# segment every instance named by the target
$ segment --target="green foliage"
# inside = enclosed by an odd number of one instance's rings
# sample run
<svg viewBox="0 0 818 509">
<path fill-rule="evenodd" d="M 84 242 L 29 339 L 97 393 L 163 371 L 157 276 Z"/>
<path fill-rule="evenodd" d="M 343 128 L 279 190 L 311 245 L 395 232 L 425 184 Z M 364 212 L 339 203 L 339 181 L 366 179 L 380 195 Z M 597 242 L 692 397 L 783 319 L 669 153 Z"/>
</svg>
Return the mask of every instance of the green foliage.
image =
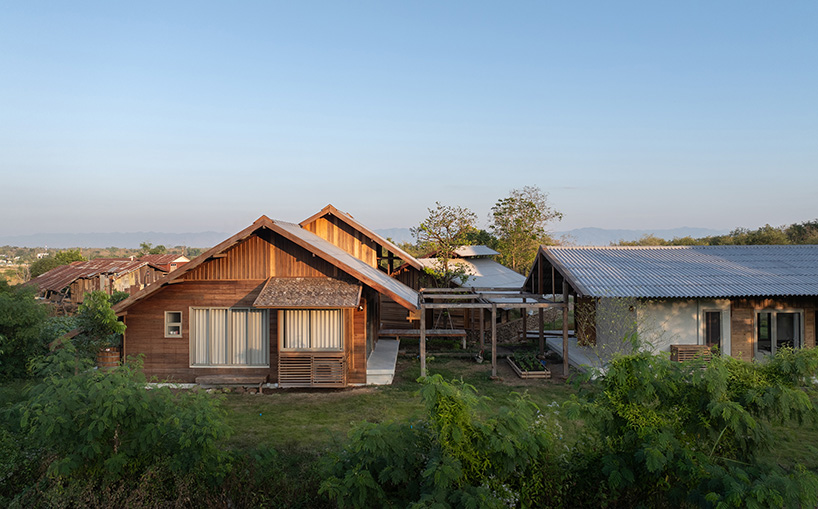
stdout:
<svg viewBox="0 0 818 509">
<path fill-rule="evenodd" d="M 782 245 L 793 244 L 797 245 L 818 244 L 818 219 L 810 221 L 775 227 L 768 224 L 754 230 L 746 228 L 737 228 L 725 235 L 710 236 L 699 238 L 685 237 L 668 240 L 662 239 L 651 234 L 646 235 L 635 241 L 619 241 L 615 245 L 624 246 L 673 246 L 696 245 Z"/>
<path fill-rule="evenodd" d="M 463 266 L 451 261 L 455 248 L 468 244 L 468 235 L 476 230 L 476 214 L 467 208 L 448 206 L 436 202 L 436 207 L 428 209 L 429 215 L 418 227 L 410 229 L 417 240 L 418 246 L 427 252 L 432 252 L 438 261 L 435 267 L 429 268 L 426 272 L 434 278 L 438 286 L 445 287 L 459 279 L 461 284 L 465 281 L 466 273 Z"/>
<path fill-rule="evenodd" d="M 426 408 L 426 419 L 411 422 L 362 423 L 352 430 L 348 444 L 328 467 L 327 479 L 321 484 L 320 492 L 325 493 L 343 507 L 383 506 L 394 507 L 501 507 L 518 504 L 542 506 L 549 478 L 557 473 L 548 470 L 554 445 L 554 437 L 537 407 L 525 397 L 518 397 L 511 406 L 502 408 L 488 418 L 480 419 L 476 415 L 481 402 L 472 386 L 456 382 L 446 383 L 439 374 L 425 379 L 420 392 Z"/>
<path fill-rule="evenodd" d="M 118 344 L 119 338 L 125 331 L 125 324 L 119 321 L 111 306 L 111 300 L 106 293 L 98 290 L 85 294 L 83 302 L 78 309 L 77 316 L 77 324 L 83 333 L 75 340 L 82 354 L 93 357 L 101 348 Z"/>
<path fill-rule="evenodd" d="M 122 291 L 115 290 L 109 298 L 110 302 L 112 306 L 130 297 L 130 293 Z"/>
<path fill-rule="evenodd" d="M 30 276 L 34 278 L 51 270 L 57 267 L 69 264 L 76 261 L 86 261 L 87 259 L 83 257 L 79 248 L 75 249 L 59 251 L 54 256 L 46 256 L 33 262 L 30 267 Z"/>
<path fill-rule="evenodd" d="M 223 420 L 224 414 L 216 401 L 206 394 L 188 391 L 174 396 L 169 389 L 157 387 L 148 390 L 139 364 L 130 363 L 111 371 L 87 369 L 86 361 L 78 357 L 72 343 L 68 342 L 39 364 L 39 371 L 44 377 L 43 382 L 31 388 L 29 400 L 21 404 L 21 427 L 45 451 L 54 458 L 47 469 L 51 475 L 68 478 L 116 480 L 145 471 L 160 462 L 173 472 L 182 474 L 197 473 L 210 476 L 223 474 L 225 456 L 218 442 L 229 434 Z"/>
<path fill-rule="evenodd" d="M 561 220 L 562 214 L 548 204 L 547 196 L 538 186 L 526 186 L 520 189 L 513 189 L 508 197 L 498 200 L 492 208 L 492 221 L 489 228 L 498 239 L 497 248 L 501 255 L 501 263 L 518 272 L 525 273 L 531 265 L 541 244 L 554 244 L 547 231 L 548 223 Z"/>
<path fill-rule="evenodd" d="M 812 389 L 812 378 L 818 370 L 818 351 L 811 349 L 795 351 L 784 349 L 768 363 L 748 363 L 728 357 L 715 357 L 709 362 L 673 363 L 666 357 L 643 352 L 616 358 L 609 366 L 607 373 L 579 398 L 567 405 L 572 416 L 585 418 L 586 431 L 571 461 L 573 478 L 580 492 L 596 495 L 596 503 L 614 499 L 618 504 L 647 506 L 689 504 L 710 507 L 790 507 L 805 503 L 814 506 L 818 500 L 818 474 L 800 469 L 791 473 L 774 464 L 765 464 L 762 454 L 770 449 L 773 435 L 771 423 L 815 423 L 818 412 L 806 391 Z"/>
<path fill-rule="evenodd" d="M 545 367 L 535 353 L 531 352 L 515 352 L 512 358 L 513 360 L 522 371 L 546 371 Z"/>
<path fill-rule="evenodd" d="M 140 245 L 140 250 L 139 255 L 142 256 L 147 254 L 151 254 L 155 255 L 160 254 L 164 254 L 168 253 L 168 249 L 163 245 L 152 246 L 152 243 L 146 242 L 141 242 Z"/>
<path fill-rule="evenodd" d="M 11 287 L 0 279 L 0 379 L 4 380 L 26 376 L 26 365 L 33 356 L 44 354 L 47 350 L 47 338 L 43 327 L 48 317 L 48 308 L 35 300 L 35 290 L 30 287 L 23 287 L 19 286 Z"/>
</svg>

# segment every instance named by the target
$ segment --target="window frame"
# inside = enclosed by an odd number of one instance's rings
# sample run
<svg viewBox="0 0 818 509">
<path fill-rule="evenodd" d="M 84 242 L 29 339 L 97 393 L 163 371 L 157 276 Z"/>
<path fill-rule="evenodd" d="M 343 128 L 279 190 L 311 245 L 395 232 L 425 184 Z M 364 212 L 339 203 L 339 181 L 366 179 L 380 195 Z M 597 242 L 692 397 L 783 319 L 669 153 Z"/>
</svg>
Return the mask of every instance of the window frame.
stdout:
<svg viewBox="0 0 818 509">
<path fill-rule="evenodd" d="M 283 352 L 302 352 L 325 353 L 331 352 L 336 353 L 344 352 L 345 348 L 346 330 L 344 308 L 309 308 L 307 309 L 288 309 L 280 310 L 278 318 L 279 328 L 279 350 Z M 339 348 L 318 348 L 314 347 L 304 348 L 297 348 L 285 347 L 287 328 L 287 313 L 294 311 L 308 311 L 310 319 L 310 329 L 312 326 L 312 312 L 319 311 L 333 311 L 339 313 Z M 310 332 L 310 343 L 312 344 L 313 335 Z"/>
<path fill-rule="evenodd" d="M 270 367 L 271 363 L 270 342 L 271 338 L 270 329 L 270 310 L 246 306 L 242 307 L 208 306 L 190 306 L 191 323 L 189 337 L 189 368 L 198 368 L 262 369 Z M 212 364 L 212 355 L 208 355 L 209 364 L 198 364 L 194 362 L 197 353 L 195 349 L 197 336 L 193 314 L 193 310 L 226 311 L 224 319 L 226 328 L 226 337 L 227 349 L 225 356 L 228 361 L 234 356 L 231 350 L 233 346 L 232 328 L 230 325 L 233 311 L 259 311 L 262 315 L 261 325 L 262 329 L 262 351 L 265 359 L 263 364 L 238 364 L 228 362 L 224 364 Z M 208 336 L 208 344 L 210 341 L 210 336 Z"/>
<path fill-rule="evenodd" d="M 754 309 L 753 326 L 753 338 L 754 356 L 765 355 L 775 355 L 777 348 L 777 316 L 779 313 L 786 314 L 797 314 L 799 317 L 798 344 L 794 344 L 792 348 L 803 348 L 805 340 L 805 313 L 804 309 L 785 308 L 781 309 L 772 309 L 764 308 L 764 309 Z M 770 351 L 763 350 L 759 350 L 758 345 L 759 339 L 758 334 L 759 316 L 762 312 L 771 314 L 770 323 Z"/>
<path fill-rule="evenodd" d="M 182 311 L 164 311 L 164 338 L 183 338 L 183 322 L 184 320 Z M 178 322 L 168 320 L 172 314 L 178 314 L 179 318 Z M 179 333 L 177 334 L 170 334 L 170 327 L 177 327 L 178 325 Z"/>
</svg>

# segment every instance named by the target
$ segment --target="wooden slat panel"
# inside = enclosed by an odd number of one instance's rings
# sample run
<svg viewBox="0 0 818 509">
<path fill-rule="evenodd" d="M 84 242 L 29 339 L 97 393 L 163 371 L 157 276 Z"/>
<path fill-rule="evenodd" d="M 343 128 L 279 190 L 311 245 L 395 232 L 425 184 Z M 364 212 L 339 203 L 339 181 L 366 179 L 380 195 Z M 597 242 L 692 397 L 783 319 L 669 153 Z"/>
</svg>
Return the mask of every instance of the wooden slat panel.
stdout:
<svg viewBox="0 0 818 509">
<path fill-rule="evenodd" d="M 346 386 L 346 369 L 343 353 L 291 352 L 281 352 L 279 359 L 279 384 L 282 388 L 305 387 L 316 387 L 333 388 Z"/>
</svg>

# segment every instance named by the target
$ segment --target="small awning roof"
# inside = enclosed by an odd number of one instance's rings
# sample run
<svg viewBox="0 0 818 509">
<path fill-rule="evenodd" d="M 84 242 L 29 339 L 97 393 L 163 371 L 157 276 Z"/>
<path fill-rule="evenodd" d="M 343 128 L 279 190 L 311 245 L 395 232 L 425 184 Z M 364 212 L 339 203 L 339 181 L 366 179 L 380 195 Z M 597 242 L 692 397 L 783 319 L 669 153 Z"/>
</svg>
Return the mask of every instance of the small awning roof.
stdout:
<svg viewBox="0 0 818 509">
<path fill-rule="evenodd" d="M 356 281 L 349 281 L 327 277 L 312 278 L 292 277 L 271 277 L 267 282 L 254 302 L 254 307 L 263 308 L 352 308 L 358 305 L 363 285 Z"/>
</svg>

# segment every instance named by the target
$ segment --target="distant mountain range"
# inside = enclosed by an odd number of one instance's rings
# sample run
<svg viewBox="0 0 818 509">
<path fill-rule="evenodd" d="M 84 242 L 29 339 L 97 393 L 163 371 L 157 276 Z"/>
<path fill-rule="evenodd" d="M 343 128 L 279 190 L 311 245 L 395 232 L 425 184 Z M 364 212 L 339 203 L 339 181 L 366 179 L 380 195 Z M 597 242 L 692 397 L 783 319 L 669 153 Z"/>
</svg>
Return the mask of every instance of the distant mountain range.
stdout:
<svg viewBox="0 0 818 509">
<path fill-rule="evenodd" d="M 208 232 L 180 233 L 146 232 L 114 233 L 61 233 L 8 236 L 0 236 L 0 246 L 5 245 L 23 247 L 45 247 L 61 249 L 78 247 L 85 248 L 104 248 L 108 247 L 137 248 L 143 242 L 169 247 L 180 246 L 209 248 L 230 237 L 228 233 L 208 231 Z M 654 230 L 629 230 L 623 229 L 613 230 L 597 228 L 583 228 L 565 231 L 554 232 L 555 237 L 564 239 L 566 243 L 579 245 L 603 246 L 622 240 L 636 240 L 645 235 L 652 234 L 658 237 L 670 240 L 676 237 L 701 237 L 726 234 L 726 230 L 680 227 L 682 228 Z M 393 228 L 389 229 L 375 229 L 376 233 L 397 243 L 414 241 L 409 228 Z"/>
<path fill-rule="evenodd" d="M 131 248 L 138 248 L 143 241 L 156 245 L 163 245 L 167 247 L 181 246 L 203 248 L 209 248 L 228 238 L 231 234 L 209 231 L 207 232 L 182 233 L 147 232 L 105 233 L 49 233 L 0 237 L 0 246 L 5 245 L 23 247 L 44 247 L 61 249 L 72 248 L 104 248 L 108 247 Z"/>
</svg>

